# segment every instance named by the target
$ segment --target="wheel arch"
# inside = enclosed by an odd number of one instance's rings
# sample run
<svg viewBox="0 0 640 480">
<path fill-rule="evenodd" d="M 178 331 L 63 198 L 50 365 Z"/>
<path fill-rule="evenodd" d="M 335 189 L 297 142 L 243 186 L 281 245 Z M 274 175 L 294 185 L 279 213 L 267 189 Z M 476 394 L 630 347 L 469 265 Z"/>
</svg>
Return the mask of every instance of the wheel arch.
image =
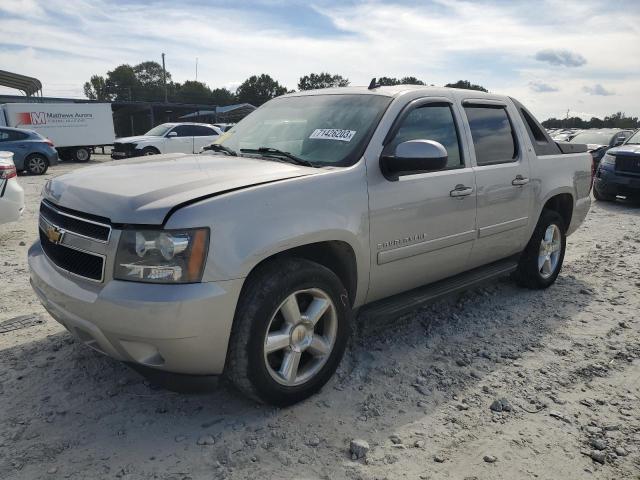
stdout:
<svg viewBox="0 0 640 480">
<path fill-rule="evenodd" d="M 541 216 L 543 211 L 548 210 L 557 212 L 563 219 L 565 229 L 565 233 L 569 229 L 573 215 L 574 205 L 574 199 L 572 194 L 567 192 L 560 192 L 553 195 L 546 200 L 540 213 Z"/>
<path fill-rule="evenodd" d="M 263 259 L 254 266 L 250 271 L 245 282 L 266 264 L 285 258 L 302 258 L 319 264 L 334 272 L 342 282 L 348 293 L 351 304 L 353 307 L 358 291 L 358 276 L 356 255 L 354 249 L 348 242 L 340 240 L 329 240 L 310 243 L 297 246 L 275 253 Z"/>
</svg>

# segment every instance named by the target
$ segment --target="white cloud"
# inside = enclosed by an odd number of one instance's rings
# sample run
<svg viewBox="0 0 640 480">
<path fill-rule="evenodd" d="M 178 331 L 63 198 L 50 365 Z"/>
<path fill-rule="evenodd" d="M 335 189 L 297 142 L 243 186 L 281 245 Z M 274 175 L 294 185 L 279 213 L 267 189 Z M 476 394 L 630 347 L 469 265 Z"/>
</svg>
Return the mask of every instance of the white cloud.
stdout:
<svg viewBox="0 0 640 480">
<path fill-rule="evenodd" d="M 93 74 L 103 74 L 122 63 L 134 64 L 150 59 L 160 61 L 160 52 L 167 52 L 167 68 L 178 82 L 195 78 L 195 57 L 199 58 L 198 78 L 212 87 L 235 87 L 251 74 L 268 73 L 291 89 L 296 87 L 299 76 L 312 72 L 327 71 L 348 77 L 353 85 L 367 85 L 371 77 L 413 75 L 436 86 L 462 79 L 483 85 L 491 91 L 513 95 L 528 105 L 538 117 L 558 116 L 570 109 L 593 112 L 602 116 L 618 110 L 640 114 L 640 82 L 636 81 L 640 65 L 640 8 L 626 8 L 624 16 L 602 1 L 584 1 L 569 8 L 559 0 L 546 0 L 535 7 L 541 14 L 532 19 L 530 2 L 497 3 L 448 0 L 436 0 L 435 7 L 424 4 L 415 6 L 370 0 L 359 4 L 315 5 L 315 10 L 349 35 L 315 36 L 273 24 L 248 8 L 212 7 L 206 2 L 200 7 L 166 3 L 160 8 L 138 4 L 108 3 L 104 0 L 28 0 L 26 9 L 6 0 L 0 3 L 0 9 L 13 13 L 2 20 L 3 42 L 24 45 L 24 49 L 0 48 L 0 64 L 5 69 L 38 77 L 43 82 L 45 95 L 82 96 L 82 84 Z M 537 53 L 548 50 L 580 53 L 586 62 L 579 68 L 562 68 L 534 59 Z M 582 87 L 603 84 L 616 96 L 589 95 Z M 56 16 L 43 14 L 44 6 Z M 544 90 L 542 83 L 558 91 Z"/>
<path fill-rule="evenodd" d="M 591 95 L 602 96 L 608 96 L 615 95 L 615 93 L 611 91 L 606 89 L 600 84 L 596 84 L 592 86 L 585 86 L 583 87 L 583 91 Z"/>
<path fill-rule="evenodd" d="M 560 90 L 556 87 L 547 83 L 539 81 L 533 81 L 529 82 L 529 86 L 532 91 L 537 93 L 541 93 L 556 92 Z"/>
<path fill-rule="evenodd" d="M 581 54 L 567 50 L 544 49 L 536 53 L 535 58 L 536 60 L 548 63 L 555 66 L 578 67 L 585 65 L 587 61 Z"/>
</svg>

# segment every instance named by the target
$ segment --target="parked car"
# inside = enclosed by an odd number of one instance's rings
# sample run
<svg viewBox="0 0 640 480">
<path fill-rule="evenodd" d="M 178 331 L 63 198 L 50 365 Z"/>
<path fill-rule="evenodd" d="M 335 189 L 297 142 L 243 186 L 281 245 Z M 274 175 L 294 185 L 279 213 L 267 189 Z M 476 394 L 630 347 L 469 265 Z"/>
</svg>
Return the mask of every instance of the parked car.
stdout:
<svg viewBox="0 0 640 480">
<path fill-rule="evenodd" d="M 26 128 L 34 131 L 51 140 L 55 146 L 61 159 L 82 162 L 88 162 L 95 147 L 113 144 L 115 137 L 111 105 L 107 103 L 8 103 L 0 106 L 0 126 L 8 126 L 18 128 Z"/>
<path fill-rule="evenodd" d="M 638 130 L 621 146 L 609 149 L 604 155 L 599 164 L 594 181 L 594 197 L 601 201 L 614 201 L 618 195 L 640 199 L 640 130 Z"/>
<path fill-rule="evenodd" d="M 587 144 L 588 150 L 592 154 L 594 171 L 607 150 L 610 148 L 621 145 L 633 134 L 633 130 L 627 129 L 589 129 L 579 133 L 569 141 L 574 143 Z"/>
<path fill-rule="evenodd" d="M 568 237 L 583 221 L 590 207 L 591 157 L 584 146 L 555 144 L 528 110 L 511 97 L 466 90 L 413 86 L 369 87 L 351 87 L 300 92 L 272 99 L 235 126 L 233 135 L 220 139 L 208 153 L 180 157 L 170 156 L 91 167 L 56 177 L 44 188 L 40 212 L 40 237 L 28 251 L 31 282 L 44 307 L 81 342 L 111 357 L 147 368 L 185 374 L 225 374 L 240 390 L 260 401 L 281 405 L 295 403 L 320 389 L 336 370 L 347 344 L 354 313 L 394 318 L 437 297 L 512 272 L 520 285 L 537 290 L 551 286 L 560 272 Z M 293 128 L 273 129 L 276 124 L 289 124 Z"/>
<path fill-rule="evenodd" d="M 17 171 L 26 171 L 34 175 L 42 175 L 46 173 L 49 167 L 58 163 L 58 154 L 51 140 L 34 131 L 7 127 L 0 127 L 0 150 L 5 151 L 13 152 L 13 162 Z"/>
<path fill-rule="evenodd" d="M 166 123 L 154 127 L 142 136 L 125 137 L 117 139 L 113 146 L 111 157 L 115 159 L 169 153 L 181 153 L 190 154 L 200 152 L 204 146 L 208 145 L 217 139 L 222 132 L 218 127 L 209 124 L 195 123 Z"/>
<path fill-rule="evenodd" d="M 11 152 L 0 151 L 0 224 L 16 221 L 19 219 L 24 209 L 24 192 L 17 179 L 17 171 L 12 159 L 13 155 Z"/>
</svg>

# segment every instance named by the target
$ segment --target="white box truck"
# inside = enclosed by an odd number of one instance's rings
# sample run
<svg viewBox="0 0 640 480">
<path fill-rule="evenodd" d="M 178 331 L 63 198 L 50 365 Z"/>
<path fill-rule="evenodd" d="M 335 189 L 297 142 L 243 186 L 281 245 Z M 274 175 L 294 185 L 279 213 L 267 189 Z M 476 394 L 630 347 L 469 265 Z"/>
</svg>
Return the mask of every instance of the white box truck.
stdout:
<svg viewBox="0 0 640 480">
<path fill-rule="evenodd" d="M 95 146 L 113 145 L 115 137 L 111 105 L 107 103 L 10 103 L 0 105 L 0 125 L 33 130 L 50 139 L 54 144 L 62 159 L 83 162 L 88 161 Z"/>
</svg>

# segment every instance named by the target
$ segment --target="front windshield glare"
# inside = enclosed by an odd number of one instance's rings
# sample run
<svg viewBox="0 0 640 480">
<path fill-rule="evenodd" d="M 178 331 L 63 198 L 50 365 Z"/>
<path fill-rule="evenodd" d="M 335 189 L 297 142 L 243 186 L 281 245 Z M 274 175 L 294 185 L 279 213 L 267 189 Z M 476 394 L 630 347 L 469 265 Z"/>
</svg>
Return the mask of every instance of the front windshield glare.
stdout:
<svg viewBox="0 0 640 480">
<path fill-rule="evenodd" d="M 240 153 L 245 149 L 271 148 L 287 152 L 299 158 L 319 166 L 345 166 L 354 164 L 362 154 L 370 135 L 382 116 L 392 98 L 376 95 L 349 95 L 314 95 L 281 98 L 270 101 L 244 119 L 215 142 Z"/>
<path fill-rule="evenodd" d="M 590 144 L 609 145 L 611 134 L 606 133 L 584 132 L 576 135 L 571 141 L 573 143 Z"/>
<path fill-rule="evenodd" d="M 640 144 L 640 130 L 638 130 L 635 134 L 630 137 L 625 144 Z"/>
<path fill-rule="evenodd" d="M 147 136 L 164 136 L 172 127 L 172 125 L 162 124 L 153 128 L 144 134 Z"/>
</svg>

